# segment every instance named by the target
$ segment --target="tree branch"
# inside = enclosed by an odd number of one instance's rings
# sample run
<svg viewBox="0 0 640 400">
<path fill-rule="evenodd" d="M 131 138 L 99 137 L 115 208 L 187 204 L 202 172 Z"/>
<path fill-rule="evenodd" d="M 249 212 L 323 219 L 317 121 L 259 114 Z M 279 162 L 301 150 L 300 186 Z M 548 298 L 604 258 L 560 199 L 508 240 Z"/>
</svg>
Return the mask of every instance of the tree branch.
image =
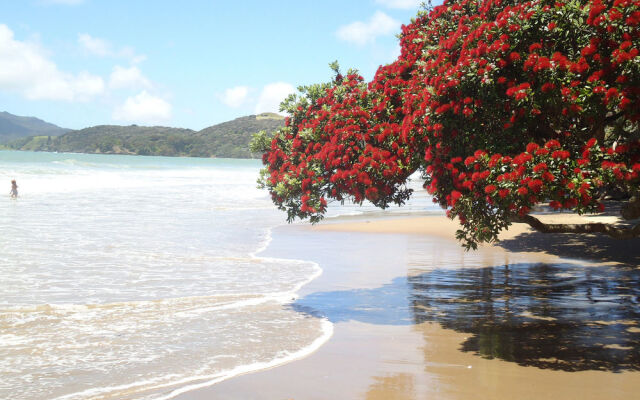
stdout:
<svg viewBox="0 0 640 400">
<path fill-rule="evenodd" d="M 624 114 L 623 112 L 619 112 L 614 114 L 606 116 L 604 120 L 604 122 L 608 125 L 616 120 Z"/>
<path fill-rule="evenodd" d="M 545 233 L 603 233 L 617 239 L 627 239 L 640 236 L 640 223 L 630 227 L 616 227 L 609 224 L 597 223 L 575 224 L 550 224 L 544 223 L 538 219 L 530 215 L 526 215 L 517 218 L 513 221 L 518 222 L 526 223 L 536 230 Z"/>
</svg>

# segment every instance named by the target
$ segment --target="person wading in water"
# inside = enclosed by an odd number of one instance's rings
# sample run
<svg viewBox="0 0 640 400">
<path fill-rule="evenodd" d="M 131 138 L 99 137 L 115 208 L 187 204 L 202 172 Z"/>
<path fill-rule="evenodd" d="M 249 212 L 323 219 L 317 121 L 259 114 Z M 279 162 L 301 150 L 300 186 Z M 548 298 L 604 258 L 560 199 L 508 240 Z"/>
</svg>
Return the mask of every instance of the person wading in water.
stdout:
<svg viewBox="0 0 640 400">
<path fill-rule="evenodd" d="M 10 194 L 11 198 L 17 198 L 18 196 L 18 187 L 16 181 L 17 180 L 12 180 L 11 183 L 11 190 Z"/>
</svg>

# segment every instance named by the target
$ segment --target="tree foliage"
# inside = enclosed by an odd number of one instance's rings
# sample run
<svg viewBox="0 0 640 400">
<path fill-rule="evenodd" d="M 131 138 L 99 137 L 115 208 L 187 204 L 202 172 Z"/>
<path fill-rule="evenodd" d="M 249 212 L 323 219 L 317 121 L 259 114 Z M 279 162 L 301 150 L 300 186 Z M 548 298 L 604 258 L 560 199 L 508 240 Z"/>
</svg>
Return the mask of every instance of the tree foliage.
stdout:
<svg viewBox="0 0 640 400">
<path fill-rule="evenodd" d="M 574 0 L 565 2 L 544 0 L 453 0 L 432 9 L 421 11 L 409 25 L 403 26 L 400 38 L 401 54 L 392 64 L 381 66 L 369 84 L 353 70 L 343 76 L 334 63 L 335 78 L 331 82 L 304 87 L 281 105 L 290 117 L 265 150 L 261 183 L 270 191 L 275 204 L 288 213 L 288 219 L 309 218 L 314 223 L 322 218 L 329 199 L 361 201 L 366 199 L 383 208 L 392 203 L 402 204 L 411 194 L 404 184 L 410 174 L 421 170 L 426 187 L 451 218 L 459 218 L 463 228 L 457 234 L 467 248 L 475 248 L 478 242 L 490 242 L 515 219 L 534 225 L 540 221 L 528 214 L 535 205 L 547 201 L 552 208 L 584 213 L 602 211 L 604 198 L 613 194 L 638 206 L 640 163 L 640 55 L 640 0 Z M 594 224 L 576 230 L 611 232 Z M 618 237 L 638 235 L 640 229 L 619 231 Z M 640 212 L 627 212 L 627 217 L 639 217 Z"/>
</svg>

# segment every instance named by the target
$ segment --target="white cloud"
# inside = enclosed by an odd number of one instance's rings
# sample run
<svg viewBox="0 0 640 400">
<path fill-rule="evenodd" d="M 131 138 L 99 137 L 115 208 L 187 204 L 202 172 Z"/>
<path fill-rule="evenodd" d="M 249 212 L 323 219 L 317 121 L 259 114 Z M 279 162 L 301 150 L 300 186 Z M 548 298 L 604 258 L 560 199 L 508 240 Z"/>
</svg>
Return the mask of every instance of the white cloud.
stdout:
<svg viewBox="0 0 640 400">
<path fill-rule="evenodd" d="M 125 46 L 119 49 L 115 49 L 113 45 L 107 40 L 95 37 L 92 36 L 86 33 L 82 33 L 78 35 L 78 43 L 89 53 L 101 57 L 112 57 L 129 59 L 132 63 L 136 64 L 145 60 L 147 56 L 136 54 L 134 49 L 129 46 Z"/>
<path fill-rule="evenodd" d="M 122 48 L 117 52 L 116 56 L 128 59 L 134 64 L 138 64 L 146 60 L 147 56 L 146 55 L 142 55 L 136 54 L 134 49 L 130 46 L 126 46 Z"/>
<path fill-rule="evenodd" d="M 296 92 L 295 88 L 291 84 L 284 82 L 276 82 L 264 86 L 259 96 L 255 109 L 255 113 L 258 114 L 264 112 L 278 112 L 280 103 L 290 94 Z"/>
<path fill-rule="evenodd" d="M 374 42 L 376 37 L 396 33 L 399 29 L 401 23 L 381 11 L 377 11 L 368 22 L 357 21 L 339 28 L 336 34 L 339 39 L 359 45 L 363 45 Z"/>
<path fill-rule="evenodd" d="M 104 57 L 112 54 L 111 44 L 105 40 L 99 38 L 95 38 L 87 34 L 78 34 L 78 41 L 86 51 L 87 50 L 89 53 Z"/>
<path fill-rule="evenodd" d="M 159 97 L 151 95 L 144 90 L 137 95 L 132 97 L 128 97 L 124 103 L 120 106 L 116 107 L 112 115 L 113 120 L 147 124 L 156 124 L 165 122 L 171 119 L 172 107 L 170 103 Z"/>
<path fill-rule="evenodd" d="M 151 82 L 144 76 L 138 67 L 134 66 L 127 68 L 119 66 L 115 66 L 110 76 L 109 85 L 110 89 L 135 88 L 151 88 L 152 86 Z"/>
<path fill-rule="evenodd" d="M 226 89 L 224 93 L 221 97 L 222 102 L 228 106 L 234 108 L 239 107 L 244 104 L 247 100 L 249 92 L 249 87 L 245 86 L 237 86 L 232 88 Z"/>
<path fill-rule="evenodd" d="M 417 9 L 422 4 L 424 0 L 376 0 L 376 3 L 383 5 L 389 8 L 402 9 Z"/>
<path fill-rule="evenodd" d="M 83 101 L 104 92 L 104 82 L 101 77 L 82 72 L 76 75 L 59 70 L 55 63 L 49 59 L 45 51 L 36 44 L 16 40 L 12 31 L 5 24 L 0 24 L 0 90 L 16 92 L 28 99 L 34 100 L 40 99 L 76 101 Z"/>
</svg>

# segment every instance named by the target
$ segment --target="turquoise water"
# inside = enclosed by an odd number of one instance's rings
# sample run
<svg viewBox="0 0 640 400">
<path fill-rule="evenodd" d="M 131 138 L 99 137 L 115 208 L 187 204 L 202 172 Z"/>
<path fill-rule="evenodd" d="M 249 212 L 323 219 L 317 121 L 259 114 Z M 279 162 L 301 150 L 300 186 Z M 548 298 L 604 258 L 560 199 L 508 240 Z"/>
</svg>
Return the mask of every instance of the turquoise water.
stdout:
<svg viewBox="0 0 640 400">
<path fill-rule="evenodd" d="M 272 205 L 266 192 L 255 188 L 260 164 L 257 160 L 208 159 L 18 152 L 0 151 L 0 189 L 4 183 L 7 195 L 0 196 L 0 324 L 0 398 L 23 399 L 72 399 L 169 398 L 184 390 L 304 356 L 328 339 L 333 328 L 329 321 L 297 312 L 289 306 L 299 288 L 322 273 L 320 267 L 313 262 L 259 257 L 258 252 L 269 244 L 271 228 L 283 223 L 286 216 Z M 332 205 L 331 215 L 377 213 L 370 206 Z M 431 207 L 425 195 L 399 211 L 423 211 Z M 10 179 L 18 180 L 19 199 L 9 198 Z"/>
<path fill-rule="evenodd" d="M 282 306 L 292 299 L 299 287 L 321 273 L 318 265 L 303 261 L 259 258 L 253 254 L 268 244 L 271 227 L 282 223 L 282 215 L 273 208 L 265 192 L 257 190 L 255 184 L 259 163 L 254 160 L 196 159 L 16 152 L 0 152 L 0 182 L 7 183 L 7 195 L 0 197 L 0 347 L 0 399 L 159 398 L 187 385 L 208 382 L 300 356 L 327 339 L 331 327 L 327 321 L 306 317 Z M 10 179 L 17 179 L 20 197 L 13 201 L 8 195 Z"/>
</svg>

